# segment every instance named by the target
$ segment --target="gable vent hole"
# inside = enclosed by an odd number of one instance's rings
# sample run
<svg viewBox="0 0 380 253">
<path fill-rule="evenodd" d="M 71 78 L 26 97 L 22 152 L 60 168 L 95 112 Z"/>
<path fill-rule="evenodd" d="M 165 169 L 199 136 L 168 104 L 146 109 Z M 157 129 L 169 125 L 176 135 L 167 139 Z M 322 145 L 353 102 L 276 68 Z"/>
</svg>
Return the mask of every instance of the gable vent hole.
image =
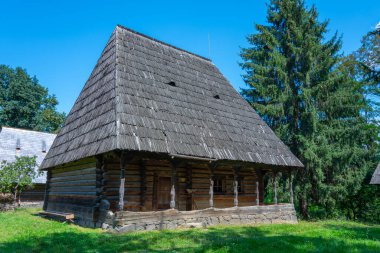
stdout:
<svg viewBox="0 0 380 253">
<path fill-rule="evenodd" d="M 173 81 L 169 81 L 171 82 L 166 83 L 171 86 L 176 87 L 176 83 Z"/>
<path fill-rule="evenodd" d="M 215 100 L 216 99 L 220 99 L 220 96 L 218 95 L 214 95 Z"/>
</svg>

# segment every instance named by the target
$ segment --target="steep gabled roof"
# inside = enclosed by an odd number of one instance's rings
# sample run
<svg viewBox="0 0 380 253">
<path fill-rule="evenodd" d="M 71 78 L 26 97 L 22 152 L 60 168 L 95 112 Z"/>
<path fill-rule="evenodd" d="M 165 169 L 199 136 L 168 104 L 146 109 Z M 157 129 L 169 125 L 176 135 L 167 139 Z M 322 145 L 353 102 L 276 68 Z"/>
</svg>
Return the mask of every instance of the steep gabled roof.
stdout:
<svg viewBox="0 0 380 253">
<path fill-rule="evenodd" d="M 7 127 L 0 127 L 0 161 L 14 162 L 17 156 L 36 156 L 36 161 L 39 166 L 41 164 L 54 139 L 56 135 L 54 134 L 47 133 L 23 129 Z M 42 175 L 38 177 L 33 180 L 34 183 L 46 183 L 46 173 L 42 173 Z M 38 166 L 34 169 L 38 170 Z"/>
<path fill-rule="evenodd" d="M 113 150 L 134 150 L 226 160 L 242 161 L 273 165 L 303 167 L 301 163 L 280 140 L 252 108 L 230 84 L 210 60 L 177 48 L 121 26 L 117 26 L 107 44 L 96 66 L 69 114 L 64 126 L 55 140 L 42 166 L 46 168 Z"/>
<path fill-rule="evenodd" d="M 370 182 L 370 184 L 380 184 L 380 163 L 379 163 L 374 173 Z"/>
</svg>

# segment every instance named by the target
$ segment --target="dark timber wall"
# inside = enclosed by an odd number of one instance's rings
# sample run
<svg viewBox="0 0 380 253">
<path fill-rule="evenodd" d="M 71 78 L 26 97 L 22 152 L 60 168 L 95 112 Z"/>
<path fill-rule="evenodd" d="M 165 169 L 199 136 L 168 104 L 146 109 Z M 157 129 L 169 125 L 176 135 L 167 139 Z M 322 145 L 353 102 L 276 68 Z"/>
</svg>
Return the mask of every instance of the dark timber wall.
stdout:
<svg viewBox="0 0 380 253">
<path fill-rule="evenodd" d="M 42 201 L 44 200 L 44 196 L 45 190 L 46 185 L 38 183 L 39 184 L 34 184 L 33 187 L 29 188 L 28 188 L 22 192 L 20 197 L 22 202 L 27 201 L 25 202 L 32 201 Z"/>
<path fill-rule="evenodd" d="M 46 192 L 44 209 L 47 211 L 71 213 L 74 213 L 75 217 L 79 219 L 79 223 L 86 226 L 93 226 L 92 224 L 94 217 L 94 207 L 97 203 L 96 174 L 96 164 L 95 159 L 84 159 L 80 161 L 48 170 L 48 175 Z"/>
<path fill-rule="evenodd" d="M 127 162 L 125 169 L 125 187 L 124 210 L 131 211 L 150 211 L 159 209 L 158 202 L 157 190 L 160 177 L 172 178 L 172 166 L 170 161 L 166 160 L 154 160 L 132 161 Z M 204 164 L 188 164 L 178 163 L 176 170 L 176 209 L 181 210 L 197 210 L 209 207 L 210 173 L 209 164 L 205 162 Z M 106 160 L 105 173 L 105 191 L 106 199 L 110 202 L 112 211 L 116 211 L 119 199 L 120 175 L 120 161 L 117 159 Z M 214 193 L 214 205 L 218 208 L 230 207 L 234 206 L 234 194 L 233 190 L 234 172 L 232 167 L 216 167 L 214 174 L 217 177 L 224 177 L 225 191 L 223 194 Z M 248 169 L 240 169 L 239 174 L 242 190 L 239 194 L 239 206 L 248 206 L 255 205 L 256 201 L 256 176 L 252 170 Z M 188 189 L 192 190 L 193 194 L 188 193 Z"/>
<path fill-rule="evenodd" d="M 172 181 L 173 174 L 176 192 L 176 209 L 183 211 L 206 209 L 210 207 L 210 181 L 211 171 L 209 162 L 189 162 L 141 158 L 136 159 L 132 157 L 126 163 L 125 168 L 124 211 L 152 211 L 169 209 L 169 205 L 163 206 L 161 201 L 170 199 L 170 189 Z M 57 212 L 74 213 L 79 224 L 92 227 L 101 225 L 98 221 L 102 211 L 109 209 L 114 212 L 118 210 L 121 167 L 120 158 L 114 154 L 112 154 L 98 160 L 94 158 L 81 160 L 77 162 L 49 169 L 44 207 L 45 211 Z M 240 182 L 241 190 L 238 197 L 238 206 L 251 206 L 256 205 L 256 175 L 254 170 L 246 168 L 239 168 L 237 173 L 235 168 L 230 165 L 218 165 L 214 170 L 214 178 L 223 178 L 223 193 L 214 192 L 214 208 L 234 207 L 234 193 L 233 182 L 237 177 Z M 161 188 L 162 180 L 168 185 Z M 159 195 L 166 192 L 166 196 Z"/>
</svg>

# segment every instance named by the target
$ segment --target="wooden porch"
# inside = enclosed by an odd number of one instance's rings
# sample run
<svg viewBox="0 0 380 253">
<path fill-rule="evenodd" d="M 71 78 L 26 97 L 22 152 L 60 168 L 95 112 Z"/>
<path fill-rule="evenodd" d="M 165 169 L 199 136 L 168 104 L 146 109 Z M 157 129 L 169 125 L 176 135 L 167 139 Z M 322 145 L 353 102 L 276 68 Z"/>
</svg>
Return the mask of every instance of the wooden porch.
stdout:
<svg viewBox="0 0 380 253">
<path fill-rule="evenodd" d="M 103 186 L 101 190 L 103 197 L 110 202 L 110 211 L 155 211 L 171 209 L 182 211 L 200 210 L 210 208 L 224 208 L 248 206 L 258 206 L 264 204 L 264 176 L 270 176 L 273 183 L 273 204 L 278 204 L 277 191 L 277 182 L 276 178 L 280 172 L 288 176 L 289 196 L 289 203 L 293 204 L 293 194 L 292 183 L 293 177 L 292 170 L 267 168 L 250 164 L 239 164 L 228 162 L 219 162 L 207 159 L 192 159 L 188 157 L 171 157 L 167 159 L 130 155 L 124 153 L 119 156 L 119 163 L 115 163 L 115 158 L 106 160 L 97 158 L 97 168 L 103 172 Z"/>
</svg>

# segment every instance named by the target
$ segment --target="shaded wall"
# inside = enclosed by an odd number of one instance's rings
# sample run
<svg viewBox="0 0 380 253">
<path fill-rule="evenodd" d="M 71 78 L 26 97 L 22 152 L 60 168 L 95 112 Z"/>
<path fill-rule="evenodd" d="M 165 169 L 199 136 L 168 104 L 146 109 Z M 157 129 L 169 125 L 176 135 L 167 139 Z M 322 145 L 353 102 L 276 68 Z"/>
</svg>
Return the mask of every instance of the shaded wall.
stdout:
<svg viewBox="0 0 380 253">
<path fill-rule="evenodd" d="M 44 199 L 45 190 L 46 184 L 39 183 L 35 183 L 32 187 L 26 189 L 22 192 L 20 196 L 21 202 L 36 202 L 43 201 Z"/>
</svg>

